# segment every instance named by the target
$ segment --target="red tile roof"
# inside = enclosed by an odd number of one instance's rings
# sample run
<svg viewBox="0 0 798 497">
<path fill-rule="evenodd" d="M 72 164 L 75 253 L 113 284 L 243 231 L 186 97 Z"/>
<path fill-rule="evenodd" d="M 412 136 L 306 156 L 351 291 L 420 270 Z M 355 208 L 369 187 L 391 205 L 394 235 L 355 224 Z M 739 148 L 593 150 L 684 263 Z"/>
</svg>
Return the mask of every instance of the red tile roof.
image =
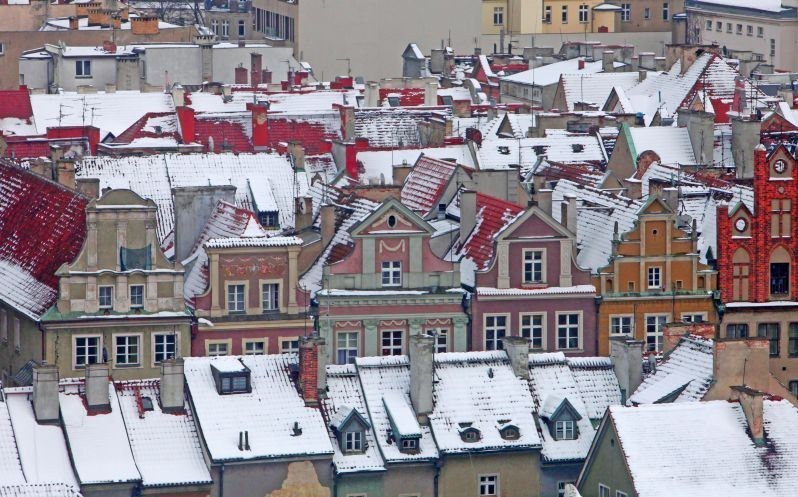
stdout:
<svg viewBox="0 0 798 497">
<path fill-rule="evenodd" d="M 70 190 L 6 163 L 0 163 L 0 257 L 0 299 L 34 319 L 38 319 L 56 301 L 58 280 L 54 273 L 62 264 L 72 261 L 79 253 L 86 234 L 86 198 Z"/>
<path fill-rule="evenodd" d="M 425 92 L 424 88 L 380 88 L 379 93 L 379 105 L 383 105 L 383 102 L 389 97 L 398 96 L 400 106 L 419 106 L 424 105 L 425 99 Z"/>
<path fill-rule="evenodd" d="M 440 197 L 453 174 L 456 168 L 456 163 L 432 158 L 422 154 L 417 161 L 407 178 L 401 191 L 401 202 L 409 208 L 419 213 L 423 216 L 428 214 L 432 209 L 436 207 Z"/>
<path fill-rule="evenodd" d="M 14 118 L 30 120 L 33 116 L 33 112 L 28 91 L 26 87 L 21 87 L 16 90 L 0 90 L 0 118 Z"/>
<path fill-rule="evenodd" d="M 24 137 L 24 139 L 12 139 L 15 137 L 6 137 L 7 143 L 7 147 L 4 156 L 19 159 L 34 158 L 43 156 L 48 157 L 50 154 L 50 141 L 45 138 L 39 137 Z"/>
<path fill-rule="evenodd" d="M 277 117 L 270 115 L 267 120 L 269 131 L 269 146 L 276 148 L 279 143 L 297 142 L 303 146 L 307 155 L 314 155 L 329 152 L 331 148 L 330 140 L 340 138 L 340 133 L 337 128 L 341 126 L 336 120 L 320 117 L 316 119 L 310 118 L 297 119 L 297 118 Z"/>
<path fill-rule="evenodd" d="M 493 255 L 495 238 L 499 232 L 525 210 L 519 206 L 488 195 L 476 193 L 476 222 L 475 226 L 460 253 L 473 260 L 479 270 L 486 269 L 490 263 Z"/>
<path fill-rule="evenodd" d="M 233 152 L 250 152 L 254 151 L 247 132 L 242 121 L 234 118 L 221 118 L 217 117 L 203 118 L 198 117 L 195 122 L 196 141 L 209 148 L 209 138 L 213 137 L 213 152 L 218 153 L 222 151 L 222 145 L 225 144 L 229 146 Z"/>
<path fill-rule="evenodd" d="M 175 116 L 175 113 L 159 112 L 148 112 L 134 123 L 114 140 L 115 143 L 123 143 L 128 144 L 137 138 L 150 137 L 154 138 L 159 137 L 171 136 L 177 140 L 181 139 L 179 133 L 172 131 L 166 131 L 159 133 L 152 131 L 144 131 L 151 119 L 160 117 Z"/>
</svg>

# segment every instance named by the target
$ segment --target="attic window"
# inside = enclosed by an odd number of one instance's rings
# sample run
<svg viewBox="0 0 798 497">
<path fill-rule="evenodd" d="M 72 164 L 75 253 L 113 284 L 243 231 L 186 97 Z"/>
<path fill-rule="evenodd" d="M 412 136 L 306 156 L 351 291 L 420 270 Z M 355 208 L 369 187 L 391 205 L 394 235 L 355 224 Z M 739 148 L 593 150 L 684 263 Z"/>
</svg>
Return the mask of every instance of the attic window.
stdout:
<svg viewBox="0 0 798 497">
<path fill-rule="evenodd" d="M 150 397 L 144 396 L 145 397 L 141 397 L 142 410 L 146 411 L 153 411 L 154 409 L 153 401 Z"/>
<path fill-rule="evenodd" d="M 516 426 L 512 425 L 502 427 L 499 431 L 501 438 L 505 440 L 517 440 L 520 438 L 520 434 L 519 430 Z"/>
<path fill-rule="evenodd" d="M 499 146 L 498 148 L 498 152 L 503 155 L 509 155 L 510 153 L 509 147 L 507 146 Z"/>
<path fill-rule="evenodd" d="M 400 98 L 395 96 L 389 96 L 388 98 L 388 102 L 391 107 L 396 107 L 400 106 Z"/>
<path fill-rule="evenodd" d="M 558 440 L 571 440 L 576 439 L 576 425 L 575 421 L 571 420 L 560 420 L 555 422 L 555 438 Z"/>
<path fill-rule="evenodd" d="M 226 395 L 240 393 L 247 393 L 251 392 L 251 379 L 250 370 L 236 358 L 232 357 L 225 357 L 211 363 L 211 371 L 213 376 L 217 391 L 221 395 Z"/>
<path fill-rule="evenodd" d="M 150 244 L 145 246 L 145 247 L 137 249 L 132 249 L 125 247 L 120 247 L 120 262 L 121 270 L 124 271 L 135 269 L 147 270 L 152 269 L 151 248 Z"/>
<path fill-rule="evenodd" d="M 387 223 L 389 227 L 393 228 L 396 226 L 397 222 L 396 217 L 392 215 L 390 215 L 387 220 Z"/>
<path fill-rule="evenodd" d="M 259 219 L 261 226 L 268 228 L 277 228 L 279 224 L 278 219 L 278 213 L 275 211 L 268 211 L 266 212 L 261 212 L 259 215 Z"/>
<path fill-rule="evenodd" d="M 460 435 L 462 440 L 467 443 L 474 443 L 479 441 L 481 437 L 480 436 L 480 432 L 475 428 L 470 427 L 461 431 Z"/>
<path fill-rule="evenodd" d="M 584 148 L 584 145 L 582 144 L 572 144 L 572 151 L 576 153 L 583 152 Z"/>
<path fill-rule="evenodd" d="M 417 451 L 418 445 L 418 440 L 412 438 L 408 439 L 401 439 L 401 452 L 413 452 Z"/>
<path fill-rule="evenodd" d="M 445 95 L 441 97 L 442 102 L 444 106 L 452 106 L 453 104 L 453 99 L 452 97 L 448 95 Z"/>
</svg>

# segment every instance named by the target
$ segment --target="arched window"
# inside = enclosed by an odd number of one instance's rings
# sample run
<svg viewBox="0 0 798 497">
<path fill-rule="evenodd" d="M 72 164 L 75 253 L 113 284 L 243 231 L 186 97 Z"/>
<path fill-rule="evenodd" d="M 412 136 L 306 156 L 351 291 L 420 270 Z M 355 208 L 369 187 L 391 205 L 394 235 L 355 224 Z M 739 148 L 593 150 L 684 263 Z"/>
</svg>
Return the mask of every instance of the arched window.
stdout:
<svg viewBox="0 0 798 497">
<path fill-rule="evenodd" d="M 740 248 L 733 254 L 733 278 L 732 301 L 747 301 L 749 297 L 750 256 L 745 249 Z"/>
</svg>

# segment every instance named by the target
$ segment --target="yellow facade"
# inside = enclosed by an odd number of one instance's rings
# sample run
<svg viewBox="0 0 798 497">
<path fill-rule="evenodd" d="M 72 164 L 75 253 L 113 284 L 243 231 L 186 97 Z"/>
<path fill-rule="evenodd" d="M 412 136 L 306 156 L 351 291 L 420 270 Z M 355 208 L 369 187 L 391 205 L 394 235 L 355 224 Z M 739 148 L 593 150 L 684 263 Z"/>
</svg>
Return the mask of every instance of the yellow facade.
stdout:
<svg viewBox="0 0 798 497">
<path fill-rule="evenodd" d="M 615 32 L 618 11 L 593 9 L 604 2 L 597 0 L 482 0 L 482 34 L 498 36 L 503 28 L 506 35 L 542 34 L 610 32 Z"/>
</svg>

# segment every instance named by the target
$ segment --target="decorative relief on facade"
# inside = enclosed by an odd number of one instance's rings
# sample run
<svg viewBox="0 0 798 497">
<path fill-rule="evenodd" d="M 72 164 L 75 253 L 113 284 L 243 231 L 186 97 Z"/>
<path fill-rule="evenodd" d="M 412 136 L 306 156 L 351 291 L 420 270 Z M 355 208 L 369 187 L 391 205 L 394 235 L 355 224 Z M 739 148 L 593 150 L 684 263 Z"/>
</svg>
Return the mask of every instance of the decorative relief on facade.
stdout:
<svg viewBox="0 0 798 497">
<path fill-rule="evenodd" d="M 287 264 L 287 260 L 285 256 L 271 256 L 247 257 L 243 258 L 239 257 L 233 258 L 222 257 L 220 260 L 221 273 L 228 278 L 244 277 L 252 275 L 265 276 L 281 276 L 286 273 Z"/>
<path fill-rule="evenodd" d="M 380 240 L 379 245 L 379 252 L 383 254 L 383 251 L 392 252 L 400 252 L 398 251 L 405 252 L 405 240 L 401 240 L 394 245 L 390 245 L 389 243 L 384 240 Z"/>
</svg>

